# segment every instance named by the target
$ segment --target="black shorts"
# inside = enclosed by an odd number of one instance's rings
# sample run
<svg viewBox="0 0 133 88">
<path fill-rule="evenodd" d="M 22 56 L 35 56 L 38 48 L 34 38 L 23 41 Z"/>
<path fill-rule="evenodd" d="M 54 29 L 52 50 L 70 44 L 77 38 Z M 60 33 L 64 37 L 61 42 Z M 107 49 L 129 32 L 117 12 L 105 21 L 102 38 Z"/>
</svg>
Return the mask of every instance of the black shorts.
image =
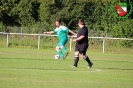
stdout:
<svg viewBox="0 0 133 88">
<path fill-rule="evenodd" d="M 86 52 L 88 48 L 88 43 L 78 44 L 78 42 L 75 46 L 75 52 L 78 51 L 79 51 L 80 54 L 86 55 Z"/>
</svg>

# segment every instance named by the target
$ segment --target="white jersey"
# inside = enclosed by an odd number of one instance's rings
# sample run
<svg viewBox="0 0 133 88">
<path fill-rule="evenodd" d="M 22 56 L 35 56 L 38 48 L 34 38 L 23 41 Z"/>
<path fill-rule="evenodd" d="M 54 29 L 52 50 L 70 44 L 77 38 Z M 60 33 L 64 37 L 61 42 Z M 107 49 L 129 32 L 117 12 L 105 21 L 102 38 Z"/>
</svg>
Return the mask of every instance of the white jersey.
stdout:
<svg viewBox="0 0 133 88">
<path fill-rule="evenodd" d="M 66 27 L 61 25 L 58 29 L 58 26 L 54 31 L 54 33 L 58 35 L 59 40 L 61 40 L 61 38 L 67 38 L 67 34 L 69 31 L 70 30 Z"/>
</svg>

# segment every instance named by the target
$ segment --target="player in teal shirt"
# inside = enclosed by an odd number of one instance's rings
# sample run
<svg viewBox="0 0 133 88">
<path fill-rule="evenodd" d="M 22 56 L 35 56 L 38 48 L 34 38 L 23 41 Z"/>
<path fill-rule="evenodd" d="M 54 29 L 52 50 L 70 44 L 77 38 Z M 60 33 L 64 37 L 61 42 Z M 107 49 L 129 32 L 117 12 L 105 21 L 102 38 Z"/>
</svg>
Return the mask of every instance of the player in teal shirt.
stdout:
<svg viewBox="0 0 133 88">
<path fill-rule="evenodd" d="M 56 47 L 56 50 L 59 55 L 64 59 L 68 54 L 67 50 L 65 46 L 65 44 L 66 44 L 68 40 L 67 33 L 69 32 L 76 36 L 78 35 L 76 34 L 68 28 L 62 25 L 61 24 L 60 20 L 56 20 L 56 29 L 53 31 L 48 32 L 44 32 L 44 34 L 53 34 L 54 33 L 58 35 L 59 42 L 58 43 Z M 65 53 L 65 55 L 64 55 L 60 49 L 62 49 Z"/>
<path fill-rule="evenodd" d="M 66 44 L 68 39 L 67 34 L 69 31 L 69 29 L 67 27 L 60 25 L 59 29 L 58 26 L 53 32 L 58 35 L 59 42 L 57 46 L 61 47 L 59 46 L 64 45 Z"/>
</svg>

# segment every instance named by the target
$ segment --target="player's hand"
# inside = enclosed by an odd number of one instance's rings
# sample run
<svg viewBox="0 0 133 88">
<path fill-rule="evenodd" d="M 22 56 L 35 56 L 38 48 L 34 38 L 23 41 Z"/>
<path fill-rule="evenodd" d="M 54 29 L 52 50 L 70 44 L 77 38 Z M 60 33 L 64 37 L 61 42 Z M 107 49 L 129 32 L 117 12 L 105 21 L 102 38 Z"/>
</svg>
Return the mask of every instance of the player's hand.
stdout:
<svg viewBox="0 0 133 88">
<path fill-rule="evenodd" d="M 76 42 L 77 40 L 78 39 L 74 39 L 73 42 Z"/>
<path fill-rule="evenodd" d="M 74 36 L 77 36 L 77 34 L 74 34 Z"/>
<path fill-rule="evenodd" d="M 47 34 L 47 32 L 43 32 L 43 34 Z"/>
</svg>

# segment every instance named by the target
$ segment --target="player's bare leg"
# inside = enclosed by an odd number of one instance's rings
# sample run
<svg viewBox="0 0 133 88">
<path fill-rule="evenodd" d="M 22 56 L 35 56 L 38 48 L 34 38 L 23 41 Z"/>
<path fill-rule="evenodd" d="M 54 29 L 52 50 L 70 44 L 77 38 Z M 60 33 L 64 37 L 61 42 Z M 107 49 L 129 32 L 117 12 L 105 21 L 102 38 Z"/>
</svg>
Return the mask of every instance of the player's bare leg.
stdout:
<svg viewBox="0 0 133 88">
<path fill-rule="evenodd" d="M 56 50 L 59 55 L 63 58 L 64 58 L 64 56 L 62 52 L 61 51 L 59 46 L 56 46 Z"/>
<path fill-rule="evenodd" d="M 63 58 L 66 58 L 67 57 L 69 53 L 68 53 L 66 48 L 65 45 L 61 45 L 60 49 L 61 47 L 62 51 L 66 52 L 65 53 L 65 57 Z"/>
</svg>

